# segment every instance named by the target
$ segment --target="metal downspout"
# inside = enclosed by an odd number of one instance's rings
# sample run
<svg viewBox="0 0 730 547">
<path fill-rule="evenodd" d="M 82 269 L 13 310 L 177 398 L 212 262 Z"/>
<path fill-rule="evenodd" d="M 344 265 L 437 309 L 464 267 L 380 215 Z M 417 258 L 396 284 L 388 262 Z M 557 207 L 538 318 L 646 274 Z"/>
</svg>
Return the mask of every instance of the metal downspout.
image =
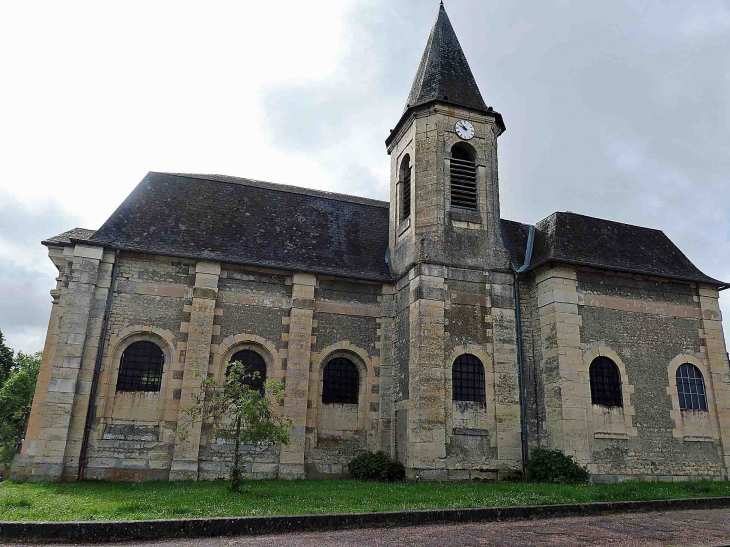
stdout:
<svg viewBox="0 0 730 547">
<path fill-rule="evenodd" d="M 92 422 L 95 416 L 95 401 L 98 388 L 99 377 L 104 353 L 113 295 L 118 269 L 119 252 L 118 248 L 115 252 L 115 259 L 112 271 L 110 286 L 107 299 L 99 346 L 97 353 L 95 367 L 93 375 L 85 424 L 84 432 L 79 459 L 78 480 L 83 480 L 86 464 L 88 446 Z"/>
<path fill-rule="evenodd" d="M 521 306 L 520 302 L 519 277 L 530 265 L 533 248 L 535 229 L 534 225 L 530 225 L 524 263 L 519 269 L 513 268 L 515 270 L 514 277 L 516 316 L 516 323 L 518 354 L 520 416 L 521 422 L 522 466 L 524 471 L 528 456 L 528 437 L 526 421 L 526 406 L 524 392 L 524 366 L 522 340 Z"/>
</svg>

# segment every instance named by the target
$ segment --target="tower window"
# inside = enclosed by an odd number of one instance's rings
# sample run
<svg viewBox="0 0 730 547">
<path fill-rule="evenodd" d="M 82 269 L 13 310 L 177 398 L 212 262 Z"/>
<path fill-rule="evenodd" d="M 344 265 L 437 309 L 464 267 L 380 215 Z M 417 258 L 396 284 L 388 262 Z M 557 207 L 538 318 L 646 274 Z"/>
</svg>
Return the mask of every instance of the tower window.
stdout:
<svg viewBox="0 0 730 547">
<path fill-rule="evenodd" d="M 358 404 L 359 380 L 359 374 L 356 365 L 346 358 L 335 358 L 328 362 L 324 369 L 323 378 L 323 385 L 322 400 L 323 404 Z"/>
<path fill-rule="evenodd" d="M 683 410 L 691 410 L 708 411 L 708 407 L 704 379 L 700 370 L 695 366 L 686 362 L 677 369 L 676 377 L 680 409 Z"/>
<path fill-rule="evenodd" d="M 469 354 L 465 354 L 458 357 L 455 361 L 452 368 L 452 379 L 453 401 L 466 401 L 486 403 L 486 393 L 485 376 L 483 364 L 476 356 Z"/>
<path fill-rule="evenodd" d="M 402 181 L 401 216 L 401 221 L 403 221 L 410 217 L 411 211 L 411 172 L 410 159 L 409 155 L 406 155 L 401 162 L 400 175 L 400 180 Z"/>
<path fill-rule="evenodd" d="M 475 156 L 471 147 L 463 143 L 457 143 L 452 149 L 452 156 L 450 162 L 450 170 L 451 206 L 467 209 L 477 210 L 477 182 Z"/>
<path fill-rule="evenodd" d="M 125 349 L 122 355 L 116 386 L 117 391 L 140 392 L 160 392 L 164 358 L 162 350 L 154 342 L 140 341 L 132 344 Z"/>
<path fill-rule="evenodd" d="M 266 381 L 266 364 L 262 356 L 258 353 L 252 350 L 242 350 L 233 355 L 229 361 L 230 363 L 241 362 L 245 369 L 245 376 L 243 380 L 244 385 L 248 385 L 251 389 L 256 390 L 263 395 L 265 390 L 264 385 Z M 230 369 L 230 364 L 226 370 L 226 376 L 228 376 Z M 255 372 L 259 373 L 257 377 L 252 376 Z"/>
<path fill-rule="evenodd" d="M 623 407 L 622 398 L 620 374 L 618 367 L 611 359 L 602 356 L 596 358 L 591 364 L 589 372 L 590 380 L 592 404 L 610 407 Z"/>
</svg>

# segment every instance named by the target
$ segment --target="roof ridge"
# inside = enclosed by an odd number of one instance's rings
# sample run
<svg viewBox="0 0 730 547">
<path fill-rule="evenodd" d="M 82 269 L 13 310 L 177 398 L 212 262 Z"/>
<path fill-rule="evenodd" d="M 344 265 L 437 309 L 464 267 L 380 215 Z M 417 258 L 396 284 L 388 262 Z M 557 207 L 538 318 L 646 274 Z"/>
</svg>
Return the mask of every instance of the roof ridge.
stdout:
<svg viewBox="0 0 730 547">
<path fill-rule="evenodd" d="M 663 229 L 649 227 L 636 224 L 634 224 L 608 219 L 601 217 L 588 215 L 571 211 L 555 211 L 537 222 L 537 224 L 541 223 L 552 217 L 559 215 L 570 215 L 599 220 L 606 222 L 637 228 L 664 233 Z"/>
<path fill-rule="evenodd" d="M 210 174 L 179 173 L 151 171 L 151 173 L 165 175 L 180 177 L 191 179 L 248 186 L 266 189 L 275 191 L 305 195 L 338 201 L 342 201 L 369 206 L 384 208 L 390 208 L 390 203 L 385 201 L 339 193 L 294 186 L 227 175 Z"/>
</svg>

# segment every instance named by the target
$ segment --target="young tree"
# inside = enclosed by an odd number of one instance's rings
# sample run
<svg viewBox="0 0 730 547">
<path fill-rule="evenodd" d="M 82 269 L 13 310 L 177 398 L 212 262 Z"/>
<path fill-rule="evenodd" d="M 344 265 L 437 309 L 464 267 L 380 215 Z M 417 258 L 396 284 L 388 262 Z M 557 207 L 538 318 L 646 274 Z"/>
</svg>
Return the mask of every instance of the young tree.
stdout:
<svg viewBox="0 0 730 547">
<path fill-rule="evenodd" d="M 273 410 L 270 401 L 280 403 L 283 397 L 284 387 L 280 381 L 267 380 L 262 391 L 249 385 L 248 380 L 256 380 L 259 376 L 259 372 L 249 372 L 241 362 L 236 361 L 228 365 L 225 377 L 219 383 L 213 378 L 206 378 L 201 381 L 201 387 L 191 406 L 183 409 L 182 413 L 184 417 L 178 429 L 178 435 L 185 439 L 191 426 L 197 423 L 208 424 L 213 427 L 213 436 L 223 435 L 233 439 L 235 444 L 233 464 L 230 469 L 231 492 L 240 492 L 242 481 L 242 464 L 240 454 L 240 443 L 259 443 L 264 447 L 271 444 L 288 444 L 292 423 L 288 420 L 284 419 Z"/>
<path fill-rule="evenodd" d="M 19 449 L 23 440 L 31 410 L 37 380 L 40 368 L 42 353 L 38 352 L 34 354 L 26 354 L 19 352 L 15 359 L 10 375 L 0 390 L 0 462 L 8 464 Z"/>
<path fill-rule="evenodd" d="M 0 388 L 1 388 L 10 375 L 11 370 L 14 364 L 13 355 L 13 350 L 6 345 L 3 336 L 2 331 L 0 331 Z"/>
</svg>

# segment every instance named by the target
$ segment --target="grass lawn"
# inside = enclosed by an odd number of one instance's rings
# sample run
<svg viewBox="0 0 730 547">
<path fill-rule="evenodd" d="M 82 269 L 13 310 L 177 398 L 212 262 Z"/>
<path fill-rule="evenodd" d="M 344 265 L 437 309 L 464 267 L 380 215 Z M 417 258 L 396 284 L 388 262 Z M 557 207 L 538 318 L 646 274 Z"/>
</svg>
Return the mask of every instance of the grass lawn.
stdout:
<svg viewBox="0 0 730 547">
<path fill-rule="evenodd" d="M 677 498 L 730 496 L 730 482 L 661 483 L 634 481 L 617 484 L 572 486 L 514 483 L 409 483 L 387 484 L 352 481 L 304 481 L 292 482 L 272 480 L 268 481 L 246 481 L 243 494 L 232 494 L 227 491 L 228 482 L 162 482 L 141 484 L 86 482 L 60 484 L 16 483 L 7 481 L 0 484 L 0 521 L 14 521 L 125 520 L 336 513 L 375 512 L 384 511 L 531 505 L 585 502 L 646 500 Z"/>
</svg>

